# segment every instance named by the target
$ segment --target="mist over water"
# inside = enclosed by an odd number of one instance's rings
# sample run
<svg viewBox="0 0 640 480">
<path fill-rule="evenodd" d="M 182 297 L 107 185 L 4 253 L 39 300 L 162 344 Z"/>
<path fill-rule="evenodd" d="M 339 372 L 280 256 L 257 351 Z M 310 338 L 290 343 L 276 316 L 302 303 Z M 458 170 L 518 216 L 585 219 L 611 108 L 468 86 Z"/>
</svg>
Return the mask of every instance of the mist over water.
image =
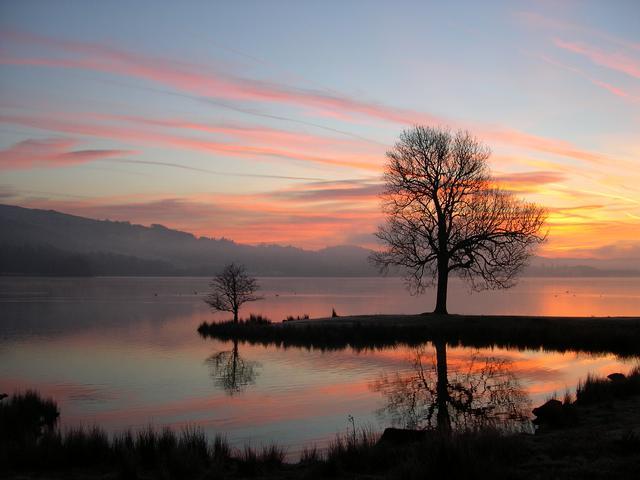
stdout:
<svg viewBox="0 0 640 480">
<path fill-rule="evenodd" d="M 420 349 L 401 348 L 356 352 L 349 349 L 331 352 L 259 346 L 200 338 L 195 329 L 201 322 L 228 318 L 221 314 L 212 314 L 202 300 L 207 290 L 208 278 L 124 278 L 0 278 L 0 392 L 31 388 L 54 397 L 60 402 L 63 426 L 100 424 L 112 432 L 129 427 L 198 424 L 209 434 L 226 433 L 231 442 L 259 444 L 274 441 L 289 447 L 291 452 L 305 444 L 327 442 L 336 432 L 348 429 L 348 415 L 355 417 L 356 425 L 380 429 L 391 425 L 408 426 L 424 420 L 419 413 L 389 408 L 394 388 L 409 388 L 416 373 L 416 354 L 426 374 L 433 371 L 435 350 L 429 342 Z M 544 315 L 638 315 L 640 311 L 640 279 L 627 278 L 579 279 L 528 278 L 509 291 L 470 294 L 463 284 L 452 282 L 449 305 L 452 313 Z M 264 300 L 246 306 L 240 316 L 255 312 L 279 321 L 289 315 L 329 316 L 333 307 L 339 315 L 385 313 L 418 313 L 433 309 L 433 291 L 419 297 L 409 296 L 398 278 L 260 278 Z M 613 355 L 607 355 L 447 347 L 450 381 L 481 372 L 480 365 L 497 364 L 516 392 L 522 392 L 533 406 L 553 394 L 575 389 L 577 381 L 590 373 L 606 374 L 629 369 L 636 360 L 619 360 Z M 528 413 L 529 405 L 518 395 L 518 405 Z"/>
</svg>

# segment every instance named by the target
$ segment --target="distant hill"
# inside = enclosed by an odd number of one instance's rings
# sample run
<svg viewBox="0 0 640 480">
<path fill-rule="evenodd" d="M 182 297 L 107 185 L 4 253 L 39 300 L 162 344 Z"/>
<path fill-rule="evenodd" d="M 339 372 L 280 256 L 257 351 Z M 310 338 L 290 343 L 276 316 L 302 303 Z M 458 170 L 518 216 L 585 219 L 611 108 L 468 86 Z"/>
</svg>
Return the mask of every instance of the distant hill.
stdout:
<svg viewBox="0 0 640 480">
<path fill-rule="evenodd" d="M 253 246 L 236 243 L 230 240 L 201 237 L 159 225 L 143 226 L 120 221 L 98 220 L 66 214 L 51 210 L 30 209 L 16 206 L 0 205 L 0 274 L 9 275 L 179 275 L 210 276 L 219 271 L 224 264 L 234 261 L 244 264 L 253 275 L 264 276 L 375 276 L 378 272 L 366 261 L 371 251 L 357 246 L 337 246 L 311 251 L 288 246 L 270 245 Z M 524 272 L 524 276 L 565 277 L 640 276 L 640 271 L 631 264 L 625 267 L 599 260 L 579 259 L 548 259 L 535 256 L 530 267 Z"/>
<path fill-rule="evenodd" d="M 315 251 L 275 245 L 249 246 L 224 239 L 198 238 L 191 234 L 156 225 L 148 227 L 124 222 L 90 219 L 49 210 L 29 209 L 16 206 L 0 205 L 0 274 L 60 275 L 128 275 L 134 274 L 213 275 L 225 264 L 232 261 L 243 263 L 254 275 L 269 276 L 371 276 L 377 272 L 367 261 L 369 250 L 354 246 L 338 246 Z"/>
</svg>

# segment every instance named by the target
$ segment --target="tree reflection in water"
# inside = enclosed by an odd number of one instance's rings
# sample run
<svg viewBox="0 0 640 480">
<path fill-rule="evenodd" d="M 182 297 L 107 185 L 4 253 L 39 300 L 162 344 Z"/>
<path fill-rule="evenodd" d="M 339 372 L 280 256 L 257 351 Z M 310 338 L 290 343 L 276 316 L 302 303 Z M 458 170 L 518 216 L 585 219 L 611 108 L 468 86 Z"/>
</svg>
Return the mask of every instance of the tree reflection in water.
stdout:
<svg viewBox="0 0 640 480">
<path fill-rule="evenodd" d="M 468 361 L 449 372 L 447 362 L 446 343 L 435 342 L 435 355 L 423 347 L 417 349 L 413 361 L 413 371 L 408 374 L 397 373 L 391 377 L 383 375 L 372 384 L 372 389 L 386 396 L 387 404 L 379 412 L 381 416 L 389 416 L 393 425 L 413 429 L 436 429 L 444 431 L 491 425 L 503 428 L 522 428 L 528 425 L 528 414 L 530 403 L 526 392 L 522 389 L 512 371 L 512 366 L 508 360 L 482 356 L 478 353 L 472 355 Z"/>
<path fill-rule="evenodd" d="M 242 391 L 246 386 L 254 383 L 257 375 L 257 369 L 260 365 L 258 362 L 247 360 L 240 356 L 238 350 L 238 340 L 234 338 L 232 350 L 218 352 L 207 359 L 206 362 L 210 368 L 210 374 L 214 381 L 215 385 L 223 388 L 228 395 L 233 395 Z"/>
</svg>

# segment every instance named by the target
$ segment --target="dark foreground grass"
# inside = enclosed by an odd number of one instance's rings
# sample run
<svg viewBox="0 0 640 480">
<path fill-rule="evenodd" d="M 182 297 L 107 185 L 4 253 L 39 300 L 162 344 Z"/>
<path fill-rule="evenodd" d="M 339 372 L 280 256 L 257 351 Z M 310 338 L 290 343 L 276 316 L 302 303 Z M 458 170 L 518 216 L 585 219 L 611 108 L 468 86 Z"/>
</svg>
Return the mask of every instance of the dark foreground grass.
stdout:
<svg viewBox="0 0 640 480">
<path fill-rule="evenodd" d="M 40 477 L 51 478 L 174 478 L 178 479 L 199 478 L 300 478 L 423 478 L 425 474 L 441 476 L 446 473 L 451 478 L 464 478 L 478 468 L 485 472 L 503 472 L 520 458 L 517 441 L 508 438 L 496 430 L 488 430 L 445 435 L 434 432 L 423 442 L 409 445 L 379 444 L 379 434 L 366 430 L 337 436 L 325 451 L 306 449 L 297 464 L 284 464 L 285 451 L 274 444 L 257 450 L 246 446 L 235 450 L 220 436 L 209 442 L 202 431 L 196 428 L 187 428 L 179 432 L 169 429 L 157 430 L 150 427 L 137 432 L 128 431 L 111 437 L 99 427 L 61 430 L 47 427 L 35 435 L 27 435 L 16 438 L 3 434 L 0 440 L 0 476 L 20 478 Z M 16 395 L 10 400 L 13 405 L 20 402 L 20 396 Z M 54 402 L 41 399 L 42 407 Z M 38 396 L 31 391 L 29 396 L 31 402 Z M 0 403 L 0 411 L 6 410 L 6 405 Z"/>
<path fill-rule="evenodd" d="M 37 392 L 29 390 L 23 393 L 17 393 L 6 399 L 0 401 L 0 443 L 12 439 L 18 442 L 29 442 L 39 437 L 42 433 L 53 431 L 59 419 L 59 412 L 57 404 L 52 399 L 43 399 Z"/>
<path fill-rule="evenodd" d="M 219 435 L 210 443 L 203 431 L 195 427 L 188 427 L 178 432 L 167 428 L 158 430 L 151 427 L 135 432 L 130 431 L 110 436 L 100 427 L 70 429 L 62 430 L 57 428 L 58 412 L 57 406 L 53 400 L 41 398 L 36 392 L 30 391 L 24 394 L 18 393 L 0 402 L 0 475 L 24 473 L 36 475 L 75 472 L 89 472 L 93 475 L 107 474 L 115 478 L 198 478 L 208 471 L 227 476 L 262 475 L 282 467 L 286 452 L 275 444 L 259 450 L 248 447 L 236 451 Z"/>
<path fill-rule="evenodd" d="M 169 429 L 157 430 L 150 428 L 136 432 L 128 431 L 111 437 L 98 426 L 86 429 L 74 429 L 45 433 L 35 442 L 4 442 L 0 446 L 0 473 L 28 473 L 36 475 L 45 473 L 88 472 L 95 474 L 108 474 L 115 478 L 199 478 L 208 472 L 231 477 L 240 476 L 260 476 L 282 468 L 286 451 L 274 445 L 260 449 L 245 447 L 241 450 L 235 450 L 220 436 L 210 443 L 203 432 L 195 427 L 177 432 Z"/>
<path fill-rule="evenodd" d="M 427 341 L 444 341 L 451 345 L 459 345 L 483 348 L 494 346 L 524 349 L 543 349 L 559 351 L 580 351 L 596 353 L 615 353 L 621 356 L 640 356 L 640 318 L 602 318 L 480 316 L 440 315 L 427 314 L 414 316 L 395 316 L 341 317 L 329 320 L 275 323 L 230 322 L 212 323 L 203 322 L 197 330 L 203 337 L 213 337 L 224 340 L 238 340 L 256 344 L 328 350 L 350 347 L 357 350 L 388 347 L 399 345 L 417 346 Z"/>
<path fill-rule="evenodd" d="M 260 448 L 234 448 L 220 435 L 210 442 L 199 428 L 191 427 L 178 432 L 167 428 L 159 430 L 150 427 L 137 432 L 127 431 L 110 437 L 100 428 L 61 430 L 56 425 L 58 417 L 55 402 L 40 397 L 37 393 L 17 394 L 0 402 L 0 420 L 16 426 L 6 430 L 7 423 L 0 424 L 0 478 L 174 479 L 259 478 L 336 478 L 399 479 L 406 480 L 428 478 L 466 479 L 501 478 L 524 479 L 633 478 L 640 468 L 640 397 L 639 393 L 640 369 L 636 368 L 621 381 L 590 377 L 579 386 L 571 414 L 578 420 L 569 427 L 554 428 L 538 435 L 509 433 L 490 427 L 450 432 L 430 430 L 413 443 L 380 440 L 379 434 L 366 429 L 336 436 L 326 449 L 306 448 L 296 464 L 285 463 L 285 450 L 275 445 Z M 13 422 L 9 414 L 23 411 L 24 424 Z"/>
<path fill-rule="evenodd" d="M 433 430 L 422 441 L 406 444 L 380 443 L 377 435 L 367 431 L 339 436 L 330 445 L 325 455 L 309 464 L 306 473 L 309 478 L 380 478 L 403 479 L 444 478 L 519 478 L 515 467 L 524 460 L 526 453 L 521 437 L 506 435 L 495 429 L 484 429 L 444 434 Z"/>
</svg>

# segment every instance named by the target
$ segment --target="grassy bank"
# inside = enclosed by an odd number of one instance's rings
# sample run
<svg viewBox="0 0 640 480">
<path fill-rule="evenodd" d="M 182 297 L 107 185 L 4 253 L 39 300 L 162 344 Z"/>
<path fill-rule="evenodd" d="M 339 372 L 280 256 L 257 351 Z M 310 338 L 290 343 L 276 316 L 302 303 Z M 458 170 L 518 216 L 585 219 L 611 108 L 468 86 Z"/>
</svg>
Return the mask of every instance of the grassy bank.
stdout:
<svg viewBox="0 0 640 480">
<path fill-rule="evenodd" d="M 201 335 L 227 340 L 237 340 L 260 344 L 319 349 L 341 349 L 347 347 L 362 349 L 386 347 L 403 344 L 413 346 L 429 341 L 445 341 L 450 344 L 481 348 L 493 346 L 564 351 L 580 351 L 596 353 L 615 353 L 621 356 L 636 356 L 640 354 L 640 317 L 553 317 L 444 315 L 425 314 L 421 315 L 388 315 L 358 316 L 313 320 L 298 320 L 279 323 L 257 322 L 240 322 L 202 323 L 198 330 Z"/>
<path fill-rule="evenodd" d="M 365 476 L 369 478 L 413 478 L 427 474 L 466 476 L 478 468 L 496 473 L 522 456 L 516 452 L 518 443 L 494 429 L 444 435 L 434 431 L 419 443 L 409 445 L 379 442 L 380 435 L 367 429 L 336 436 L 326 449 L 306 448 L 296 464 L 284 463 L 285 451 L 275 444 L 261 449 L 231 447 L 223 437 L 218 436 L 211 442 L 198 428 L 187 428 L 178 433 L 170 429 L 157 430 L 150 427 L 136 432 L 129 431 L 111 436 L 99 428 L 60 430 L 56 426 L 59 415 L 55 401 L 41 398 L 35 391 L 14 395 L 0 404 L 0 476 L 11 478 L 120 478 L 125 479 L 148 478 L 171 479 L 204 478 L 349 478 Z M 19 416 L 20 422 L 13 421 Z"/>
<path fill-rule="evenodd" d="M 451 432 L 428 430 L 413 442 L 380 439 L 378 433 L 362 430 L 340 435 L 323 451 L 313 448 L 305 449 L 296 464 L 284 463 L 285 451 L 274 445 L 259 449 L 231 447 L 222 436 L 209 441 L 200 429 L 192 428 L 181 431 L 146 429 L 109 436 L 99 428 L 60 431 L 56 426 L 58 411 L 54 401 L 41 398 L 37 393 L 18 394 L 0 401 L 0 476 L 6 478 L 175 479 L 262 478 L 356 478 L 379 479 L 458 478 L 569 479 L 614 479 L 633 478 L 640 466 L 640 369 L 636 368 L 624 379 L 612 380 L 590 377 L 578 387 L 576 401 L 565 401 L 561 411 L 571 419 L 533 435 L 506 433 L 491 427 Z"/>
<path fill-rule="evenodd" d="M 99 427 L 60 430 L 57 425 L 59 417 L 58 407 L 53 400 L 41 398 L 35 391 L 16 394 L 0 402 L 0 476 L 23 476 L 73 478 L 95 477 L 116 478 L 200 478 L 208 472 L 231 477 L 260 476 L 282 468 L 285 455 L 284 449 L 274 445 L 258 449 L 248 447 L 233 449 L 221 435 L 210 442 L 202 430 L 194 427 L 177 432 L 167 428 L 159 430 L 150 427 L 136 432 L 128 431 L 111 436 Z"/>
</svg>

